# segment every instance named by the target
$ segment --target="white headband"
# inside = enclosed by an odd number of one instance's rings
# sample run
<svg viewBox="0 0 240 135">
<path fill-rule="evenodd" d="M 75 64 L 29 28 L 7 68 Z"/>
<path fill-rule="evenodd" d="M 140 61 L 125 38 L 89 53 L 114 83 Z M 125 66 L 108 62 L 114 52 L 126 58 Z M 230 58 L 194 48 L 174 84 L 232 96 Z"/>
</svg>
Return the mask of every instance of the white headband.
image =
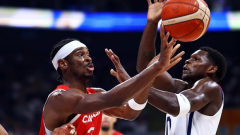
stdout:
<svg viewBox="0 0 240 135">
<path fill-rule="evenodd" d="M 81 47 L 85 47 L 87 46 L 82 43 L 78 41 L 74 40 L 75 41 L 70 42 L 62 47 L 57 53 L 53 59 L 52 62 L 55 69 L 57 70 L 58 66 L 58 60 L 61 59 L 62 59 L 68 56 L 71 52 L 77 48 Z"/>
</svg>

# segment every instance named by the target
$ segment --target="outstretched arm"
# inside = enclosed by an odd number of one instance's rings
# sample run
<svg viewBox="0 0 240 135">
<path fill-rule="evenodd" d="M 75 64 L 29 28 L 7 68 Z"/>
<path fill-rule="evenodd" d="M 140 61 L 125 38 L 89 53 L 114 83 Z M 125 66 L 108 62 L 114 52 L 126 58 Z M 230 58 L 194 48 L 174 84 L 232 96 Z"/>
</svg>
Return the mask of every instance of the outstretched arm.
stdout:
<svg viewBox="0 0 240 135">
<path fill-rule="evenodd" d="M 149 5 L 147 17 L 147 23 L 144 30 L 140 44 L 138 52 L 137 65 L 137 71 L 140 72 L 146 68 L 149 63 L 154 57 L 156 55 L 155 44 L 155 43 L 157 32 L 158 23 L 161 17 L 162 8 L 164 3 L 164 2 L 160 0 L 159 2 L 155 0 L 154 1 L 152 4 L 150 0 L 148 0 L 148 5 Z M 153 86 L 156 88 L 161 89 L 166 91 L 175 92 L 177 91 L 177 84 L 179 83 L 175 83 L 175 81 L 172 77 L 168 72 L 164 72 L 164 73 L 157 77 L 153 83 Z"/>
<path fill-rule="evenodd" d="M 205 110 L 204 114 L 207 115 L 214 115 L 216 112 L 221 106 L 221 101 L 217 99 L 222 96 L 221 95 L 220 91 L 217 84 L 208 78 L 205 78 L 195 83 L 195 86 L 190 89 L 184 91 L 179 94 L 182 94 L 189 100 L 190 104 L 190 108 L 189 112 L 191 112 L 199 110 L 208 104 L 212 103 L 213 102 L 217 102 L 217 104 L 213 105 L 211 111 L 207 111 Z M 152 87 L 149 93 L 149 103 L 154 106 L 158 109 L 166 113 L 176 116 L 179 114 L 180 110 L 180 105 L 177 97 L 175 93 L 167 92 L 156 89 Z"/>
</svg>

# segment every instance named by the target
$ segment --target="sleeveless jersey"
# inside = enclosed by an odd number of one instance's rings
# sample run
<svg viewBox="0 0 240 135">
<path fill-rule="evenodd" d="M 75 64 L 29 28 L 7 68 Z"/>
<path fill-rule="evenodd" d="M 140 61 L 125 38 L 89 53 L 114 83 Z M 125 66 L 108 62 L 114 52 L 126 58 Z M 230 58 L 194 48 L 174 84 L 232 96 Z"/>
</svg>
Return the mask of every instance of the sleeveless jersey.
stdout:
<svg viewBox="0 0 240 135">
<path fill-rule="evenodd" d="M 90 114 L 78 114 L 69 122 L 72 123 L 76 128 L 76 130 L 77 134 L 82 135 L 99 135 L 100 129 L 101 127 L 102 113 L 101 111 Z M 45 125 L 43 117 L 43 113 L 42 111 L 41 125 L 39 135 L 50 135 L 52 131 L 48 130 Z M 51 94 L 52 94 L 59 91 L 65 91 L 69 89 L 69 87 L 65 85 L 59 85 L 53 92 L 49 94 L 48 99 Z M 96 93 L 96 91 L 90 88 L 87 88 L 87 93 L 89 94 Z M 44 109 L 43 110 L 44 112 Z"/>
<path fill-rule="evenodd" d="M 221 87 L 219 86 L 222 96 L 222 104 L 220 108 L 215 115 L 211 116 L 204 115 L 197 111 L 191 112 L 185 115 L 178 117 L 174 117 L 169 114 L 166 115 L 165 134 L 166 135 L 215 135 L 218 127 L 222 112 L 224 103 L 224 97 L 223 92 Z"/>
</svg>

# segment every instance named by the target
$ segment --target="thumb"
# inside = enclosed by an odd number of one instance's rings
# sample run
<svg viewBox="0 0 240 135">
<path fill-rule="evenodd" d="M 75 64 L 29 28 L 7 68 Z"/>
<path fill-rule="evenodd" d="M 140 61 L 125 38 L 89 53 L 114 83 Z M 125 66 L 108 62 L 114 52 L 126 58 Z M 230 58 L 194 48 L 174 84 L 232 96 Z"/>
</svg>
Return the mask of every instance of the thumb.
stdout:
<svg viewBox="0 0 240 135">
<path fill-rule="evenodd" d="M 110 74 L 116 77 L 117 76 L 117 72 L 112 69 L 110 70 Z"/>
</svg>

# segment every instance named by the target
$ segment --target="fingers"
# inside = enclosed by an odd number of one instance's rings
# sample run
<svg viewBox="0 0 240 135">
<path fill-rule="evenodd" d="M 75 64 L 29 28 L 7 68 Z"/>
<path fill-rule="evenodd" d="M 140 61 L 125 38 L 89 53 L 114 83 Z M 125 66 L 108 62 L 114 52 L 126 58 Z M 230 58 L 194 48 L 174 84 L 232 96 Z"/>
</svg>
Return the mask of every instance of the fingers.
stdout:
<svg viewBox="0 0 240 135">
<path fill-rule="evenodd" d="M 105 50 L 105 51 L 107 55 L 113 63 L 116 68 L 118 67 L 118 64 L 120 60 L 119 61 L 119 57 L 114 54 L 110 48 L 110 50 L 106 49 Z"/>
<path fill-rule="evenodd" d="M 152 3 L 151 0 L 147 0 L 149 7 Z"/>
<path fill-rule="evenodd" d="M 183 51 L 181 52 L 175 56 L 175 57 L 170 60 L 170 63 L 172 63 L 178 59 L 179 58 L 181 57 L 186 53 Z"/>
<path fill-rule="evenodd" d="M 165 25 L 161 24 L 160 35 L 161 40 L 163 40 L 164 36 L 165 38 L 164 26 Z"/>
<path fill-rule="evenodd" d="M 120 62 L 120 60 L 118 56 L 114 53 L 113 52 L 110 48 L 110 51 L 109 51 L 111 55 L 113 55 L 117 62 Z"/>
<path fill-rule="evenodd" d="M 117 72 L 112 69 L 111 68 L 110 73 L 111 75 L 115 77 L 117 76 Z"/>
<path fill-rule="evenodd" d="M 157 3 L 158 1 L 159 0 L 154 0 L 154 3 Z"/>
<path fill-rule="evenodd" d="M 174 61 L 169 65 L 166 67 L 167 70 L 174 66 L 182 60 L 181 56 L 180 58 L 179 58 Z"/>
<path fill-rule="evenodd" d="M 75 129 L 72 129 L 70 132 L 71 135 L 75 135 L 76 134 L 75 131 L 76 133 Z"/>
<path fill-rule="evenodd" d="M 108 57 L 111 59 L 111 55 L 108 49 L 105 49 L 105 51 Z"/>
<path fill-rule="evenodd" d="M 181 45 L 179 44 L 178 44 L 173 48 L 172 52 L 171 57 L 174 56 L 174 55 Z"/>
</svg>

